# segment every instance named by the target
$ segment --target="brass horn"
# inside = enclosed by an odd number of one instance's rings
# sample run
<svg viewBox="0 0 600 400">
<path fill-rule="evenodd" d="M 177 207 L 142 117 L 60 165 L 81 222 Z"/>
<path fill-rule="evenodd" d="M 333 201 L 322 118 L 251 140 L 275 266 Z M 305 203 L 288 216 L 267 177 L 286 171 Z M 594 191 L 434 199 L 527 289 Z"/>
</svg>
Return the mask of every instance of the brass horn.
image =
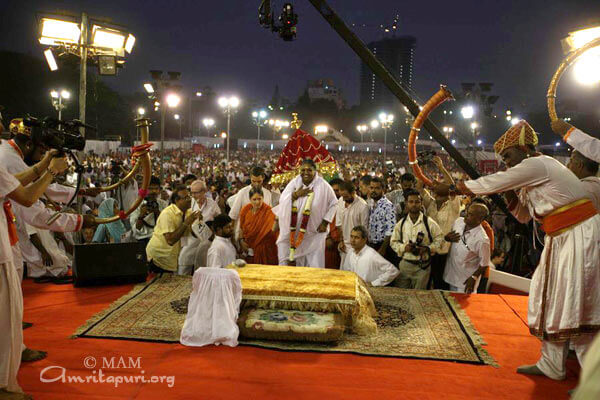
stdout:
<svg viewBox="0 0 600 400">
<path fill-rule="evenodd" d="M 584 53 L 589 50 L 600 45 L 600 38 L 596 38 L 580 48 L 573 51 L 564 59 L 552 77 L 547 93 L 547 104 L 549 115 L 552 122 L 558 119 L 555 106 L 557 85 L 566 69 Z"/>
<path fill-rule="evenodd" d="M 136 128 L 141 139 L 141 145 L 134 147 L 132 156 L 133 166 L 129 173 L 123 178 L 114 184 L 104 187 L 98 188 L 103 192 L 113 190 L 132 179 L 133 179 L 141 167 L 143 178 L 142 186 L 138 194 L 138 197 L 129 210 L 109 218 L 96 218 L 96 223 L 100 224 L 113 222 L 126 217 L 132 213 L 143 201 L 149 186 L 151 175 L 151 161 L 149 151 L 152 144 L 148 143 L 149 137 L 149 119 L 145 118 L 140 118 L 136 120 Z"/>
</svg>

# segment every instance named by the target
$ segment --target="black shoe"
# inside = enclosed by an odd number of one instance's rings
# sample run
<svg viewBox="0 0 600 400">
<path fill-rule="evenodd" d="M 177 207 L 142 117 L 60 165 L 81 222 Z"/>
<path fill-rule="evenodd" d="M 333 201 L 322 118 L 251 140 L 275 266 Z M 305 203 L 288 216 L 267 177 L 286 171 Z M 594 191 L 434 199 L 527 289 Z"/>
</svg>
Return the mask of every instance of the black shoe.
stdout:
<svg viewBox="0 0 600 400">
<path fill-rule="evenodd" d="M 27 329 L 33 326 L 33 323 L 27 322 L 22 322 L 22 330 Z"/>
<path fill-rule="evenodd" d="M 42 284 L 43 283 L 47 283 L 51 282 L 53 278 L 48 276 L 44 276 L 40 277 L 34 278 L 34 283 Z"/>
</svg>

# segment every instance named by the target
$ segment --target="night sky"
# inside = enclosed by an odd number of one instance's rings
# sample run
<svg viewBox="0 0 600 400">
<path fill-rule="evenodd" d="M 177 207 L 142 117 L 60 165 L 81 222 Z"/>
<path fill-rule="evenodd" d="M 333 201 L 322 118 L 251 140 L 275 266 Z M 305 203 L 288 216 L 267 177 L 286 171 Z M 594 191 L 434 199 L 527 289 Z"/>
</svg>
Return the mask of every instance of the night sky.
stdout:
<svg viewBox="0 0 600 400">
<path fill-rule="evenodd" d="M 36 11 L 64 10 L 78 12 L 85 11 L 92 16 L 109 17 L 115 22 L 127 26 L 137 39 L 133 52 L 117 77 L 104 79 L 110 86 L 124 93 L 140 91 L 150 69 L 182 71 L 182 84 L 191 92 L 208 84 L 218 93 L 239 95 L 241 99 L 252 99 L 265 105 L 271 97 L 275 84 L 279 84 L 282 95 L 296 101 L 309 79 L 330 78 L 342 89 L 349 105 L 358 103 L 360 61 L 306 0 L 293 0 L 294 5 L 299 16 L 298 39 L 293 43 L 285 42 L 258 25 L 257 18 L 258 0 L 181 1 L 131 0 L 75 1 L 1 0 L 0 7 L 3 22 L 0 26 L 0 49 L 18 51 L 42 56 L 42 47 L 36 40 Z M 563 57 L 559 41 L 570 31 L 590 22 L 590 18 L 600 18 L 600 0 L 443 1 L 330 0 L 330 4 L 347 23 L 375 25 L 390 23 L 396 14 L 400 15 L 398 35 L 410 34 L 417 38 L 414 72 L 414 90 L 422 102 L 437 90 L 439 83 L 445 83 L 458 92 L 460 82 L 495 82 L 494 94 L 500 95 L 499 106 L 525 110 L 543 107 L 549 79 Z M 574 83 L 571 75 L 566 73 L 559 97 L 577 97 L 583 105 L 600 113 L 600 91 L 595 88 L 585 88 Z M 366 42 L 383 37 L 375 28 L 358 28 L 354 31 Z M 283 2 L 277 1 L 277 14 Z"/>
</svg>

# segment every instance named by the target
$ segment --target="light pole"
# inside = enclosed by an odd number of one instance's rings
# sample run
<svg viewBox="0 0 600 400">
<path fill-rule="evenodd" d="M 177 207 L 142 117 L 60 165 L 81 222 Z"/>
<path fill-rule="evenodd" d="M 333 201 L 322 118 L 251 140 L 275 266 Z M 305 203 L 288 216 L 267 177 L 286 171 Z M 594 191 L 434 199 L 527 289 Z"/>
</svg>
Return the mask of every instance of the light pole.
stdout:
<svg viewBox="0 0 600 400">
<path fill-rule="evenodd" d="M 211 118 L 204 118 L 202 121 L 202 123 L 206 129 L 207 133 L 207 137 L 211 135 L 209 135 L 210 128 L 211 128 L 215 125 L 215 121 Z"/>
<path fill-rule="evenodd" d="M 260 128 L 266 124 L 267 122 L 266 118 L 268 114 L 265 110 L 261 110 L 259 111 L 254 111 L 252 114 L 254 124 L 257 126 L 257 136 L 256 155 L 257 160 L 258 158 L 259 147 L 260 139 Z"/>
<path fill-rule="evenodd" d="M 227 147 L 226 154 L 226 160 L 229 164 L 230 146 L 230 126 L 231 114 L 235 112 L 239 106 L 240 101 L 237 97 L 233 96 L 228 98 L 224 97 L 219 98 L 218 102 L 219 106 L 223 109 L 227 116 L 227 123 L 226 146 Z"/>
<path fill-rule="evenodd" d="M 364 142 L 364 133 L 368 130 L 368 126 L 364 124 L 361 124 L 356 126 L 357 131 L 360 133 L 361 137 L 361 143 Z"/>
<path fill-rule="evenodd" d="M 182 132 L 182 119 L 180 115 L 179 114 L 175 114 L 174 117 L 174 119 L 178 121 L 180 137 L 180 149 L 184 148 L 183 147 Z"/>
<path fill-rule="evenodd" d="M 268 122 L 272 127 L 274 131 L 273 138 L 274 139 L 284 127 L 288 127 L 290 126 L 290 122 L 286 120 L 276 120 L 270 119 Z"/>
<path fill-rule="evenodd" d="M 64 89 L 59 92 L 53 89 L 50 93 L 52 99 L 52 103 L 54 107 L 58 112 L 58 121 L 62 120 L 62 110 L 67 106 L 63 103 L 63 99 L 67 101 L 70 97 L 70 92 Z"/>
<path fill-rule="evenodd" d="M 146 111 L 145 108 L 141 107 L 138 107 L 137 110 L 137 118 L 143 118 L 143 115 L 144 117 Z M 136 141 L 138 141 L 140 140 L 139 135 L 139 131 L 140 130 L 136 129 Z"/>
<path fill-rule="evenodd" d="M 475 167 L 477 164 L 476 151 L 477 139 L 477 135 L 479 126 L 477 122 L 472 122 L 470 125 L 472 131 L 473 139 L 473 160 Z"/>
<path fill-rule="evenodd" d="M 393 114 L 388 114 L 384 112 L 383 112 L 379 114 L 379 122 L 384 131 L 384 145 L 383 160 L 384 158 L 383 168 L 385 168 L 387 159 L 386 157 L 387 147 L 387 133 L 388 129 L 392 126 L 394 119 L 394 118 Z"/>
<path fill-rule="evenodd" d="M 160 178 L 162 183 L 164 183 L 164 171 L 163 167 L 164 161 L 164 147 L 165 125 L 167 108 L 174 108 L 178 106 L 181 101 L 181 97 L 176 93 L 181 89 L 180 85 L 174 84 L 174 82 L 179 80 L 181 73 L 171 71 L 167 72 L 167 76 L 163 76 L 163 71 L 157 70 L 151 70 L 150 73 L 154 82 L 152 83 L 144 83 L 144 87 L 148 94 L 149 98 L 154 99 L 155 112 L 160 109 L 161 120 L 160 129 L 161 140 L 160 155 Z"/>
</svg>

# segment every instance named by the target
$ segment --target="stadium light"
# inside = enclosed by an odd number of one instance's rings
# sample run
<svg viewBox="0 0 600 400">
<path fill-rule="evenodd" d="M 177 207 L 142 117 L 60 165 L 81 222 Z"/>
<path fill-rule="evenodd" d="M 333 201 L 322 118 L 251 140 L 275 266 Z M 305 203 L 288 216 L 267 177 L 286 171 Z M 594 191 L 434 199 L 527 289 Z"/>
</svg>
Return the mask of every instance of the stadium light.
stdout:
<svg viewBox="0 0 600 400">
<path fill-rule="evenodd" d="M 154 93 L 154 88 L 152 84 L 150 83 L 146 83 L 143 85 L 146 91 L 150 94 Z"/>
<path fill-rule="evenodd" d="M 174 108 L 178 106 L 181 100 L 180 96 L 174 93 L 171 93 L 166 96 L 166 101 L 169 108 Z"/>
<path fill-rule="evenodd" d="M 78 44 L 80 38 L 81 32 L 78 24 L 70 21 L 65 21 L 48 18 L 42 18 L 41 23 L 41 34 L 39 40 L 40 43 L 46 45 L 57 45 L 65 43 L 72 44 Z"/>
<path fill-rule="evenodd" d="M 578 58 L 573 68 L 574 77 L 577 82 L 586 85 L 592 85 L 600 82 L 600 47 L 596 47 L 588 50 Z M 600 26 L 595 26 L 568 33 L 568 37 L 562 40 L 563 48 L 567 53 L 578 49 L 584 46 L 593 40 L 600 38 Z"/>
<path fill-rule="evenodd" d="M 44 55 L 51 71 L 55 71 L 58 70 L 58 66 L 54 57 L 53 53 L 51 49 L 48 49 L 44 51 Z"/>
<path fill-rule="evenodd" d="M 464 119 L 471 119 L 474 115 L 474 110 L 473 106 L 466 106 L 461 108 L 461 113 Z"/>
</svg>

